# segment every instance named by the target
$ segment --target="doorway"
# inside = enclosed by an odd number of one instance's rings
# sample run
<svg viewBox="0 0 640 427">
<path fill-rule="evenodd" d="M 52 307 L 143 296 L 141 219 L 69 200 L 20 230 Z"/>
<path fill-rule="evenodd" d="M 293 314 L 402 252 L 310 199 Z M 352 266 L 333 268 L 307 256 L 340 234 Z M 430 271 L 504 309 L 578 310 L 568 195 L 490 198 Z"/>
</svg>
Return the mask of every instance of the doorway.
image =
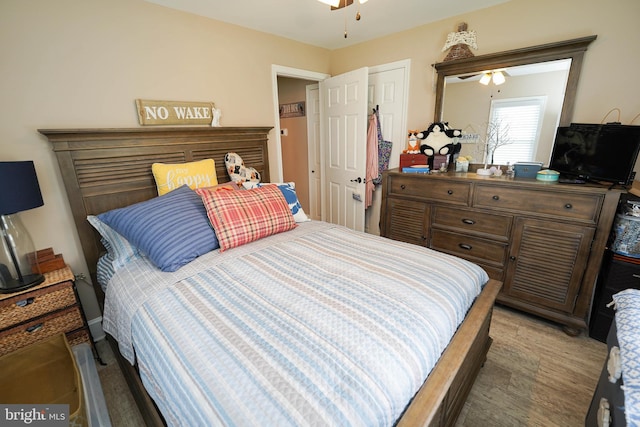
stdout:
<svg viewBox="0 0 640 427">
<path fill-rule="evenodd" d="M 296 182 L 296 190 L 305 211 L 313 219 L 320 219 L 322 199 L 317 191 L 309 191 L 312 186 L 318 187 L 316 178 L 323 172 L 319 169 L 315 175 L 311 173 L 312 169 L 310 151 L 321 152 L 317 145 L 319 141 L 318 130 L 314 128 L 314 120 L 319 121 L 319 113 L 300 126 L 306 127 L 307 135 L 306 162 L 301 157 L 303 136 L 296 136 L 296 142 L 284 140 L 292 136 L 290 123 L 280 120 L 279 104 L 286 102 L 279 100 L 279 81 L 307 87 L 307 94 L 304 99 L 306 115 L 314 114 L 314 104 L 310 103 L 317 101 L 317 83 L 331 77 L 325 74 L 273 65 L 272 69 L 273 93 L 275 117 L 275 153 L 269 155 L 271 159 L 276 158 L 276 164 L 271 167 L 272 181 L 284 181 L 286 172 L 286 180 Z M 370 113 L 372 107 L 379 105 L 384 139 L 394 142 L 389 167 L 393 168 L 398 166 L 400 153 L 406 144 L 406 130 L 410 60 L 403 60 L 392 63 L 369 67 L 368 104 Z M 381 187 L 377 186 L 374 195 L 374 205 L 367 209 L 365 220 L 365 231 L 374 234 L 379 234 L 380 201 Z M 289 152 L 283 153 L 295 144 L 293 158 Z M 300 135 L 299 130 L 294 129 L 296 135 Z M 283 135 L 285 128 L 288 135 Z M 306 169 L 300 168 L 301 163 Z"/>
</svg>

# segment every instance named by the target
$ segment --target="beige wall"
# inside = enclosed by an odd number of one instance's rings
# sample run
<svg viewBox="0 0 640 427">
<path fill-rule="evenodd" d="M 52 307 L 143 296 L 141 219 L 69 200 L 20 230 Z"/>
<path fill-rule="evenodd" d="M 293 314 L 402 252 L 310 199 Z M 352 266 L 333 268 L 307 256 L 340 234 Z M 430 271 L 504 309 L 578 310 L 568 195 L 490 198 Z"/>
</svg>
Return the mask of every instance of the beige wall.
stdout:
<svg viewBox="0 0 640 427">
<path fill-rule="evenodd" d="M 587 52 L 578 93 L 574 119 L 584 122 L 599 122 L 612 107 L 622 110 L 621 120 L 626 123 L 640 111 L 640 100 L 636 78 L 640 57 L 636 52 L 640 29 L 636 22 L 640 12 L 638 0 L 536 0 L 518 0 L 460 17 L 445 20 L 371 42 L 332 52 L 165 8 L 137 0 L 1 0 L 0 12 L 0 160 L 34 160 L 40 181 L 45 206 L 23 213 L 22 218 L 31 231 L 37 248 L 54 247 L 78 274 L 87 272 L 55 159 L 45 138 L 36 133 L 38 128 L 99 127 L 138 127 L 134 104 L 135 98 L 198 101 L 213 101 L 222 111 L 222 125 L 274 125 L 271 72 L 272 64 L 324 73 L 336 74 L 363 66 L 376 65 L 411 58 L 408 128 L 422 128 L 429 124 L 433 116 L 433 74 L 431 64 L 445 57 L 441 50 L 447 35 L 464 19 L 478 35 L 479 54 L 596 34 L 598 38 Z M 89 319 L 98 316 L 88 287 L 79 287 Z M 273 131 L 270 140 L 270 159 L 275 161 Z"/>
<path fill-rule="evenodd" d="M 135 98 L 164 100 L 213 101 L 222 111 L 221 125 L 225 126 L 260 125 L 274 126 L 273 96 L 271 78 L 272 64 L 325 73 L 329 71 L 329 51 L 158 6 L 138 0 L 1 0 L 0 5 L 0 143 L 0 160 L 34 160 L 45 205 L 21 214 L 24 223 L 30 229 L 36 248 L 53 247 L 57 253 L 61 253 L 76 273 L 88 274 L 55 157 L 46 139 L 36 131 L 42 128 L 138 127 L 134 102 Z M 79 289 L 89 319 L 99 316 L 92 289 L 80 282 Z M 270 139 L 270 157 L 275 160 L 273 130 Z"/>
<path fill-rule="evenodd" d="M 627 125 L 640 111 L 640 91 L 637 81 L 637 72 L 640 68 L 640 56 L 637 52 L 637 42 L 640 38 L 640 27 L 637 23 L 640 12 L 640 0 L 613 0 L 606 2 L 599 0 L 511 0 L 510 2 L 476 12 L 429 24 L 401 33 L 331 52 L 331 75 L 338 74 L 352 69 L 411 58 L 411 71 L 407 129 L 424 129 L 433 121 L 435 76 L 431 64 L 442 61 L 447 53 L 441 51 L 448 33 L 455 30 L 460 22 L 468 22 L 468 30 L 476 30 L 478 47 L 474 54 L 479 55 L 592 35 L 598 36 L 586 53 L 576 99 L 573 121 L 600 123 L 611 108 L 620 108 L 621 112 L 620 122 Z M 617 114 L 612 114 L 606 121 L 616 120 Z M 640 175 L 640 160 L 634 168 Z M 640 117 L 633 124 L 640 125 Z"/>
</svg>

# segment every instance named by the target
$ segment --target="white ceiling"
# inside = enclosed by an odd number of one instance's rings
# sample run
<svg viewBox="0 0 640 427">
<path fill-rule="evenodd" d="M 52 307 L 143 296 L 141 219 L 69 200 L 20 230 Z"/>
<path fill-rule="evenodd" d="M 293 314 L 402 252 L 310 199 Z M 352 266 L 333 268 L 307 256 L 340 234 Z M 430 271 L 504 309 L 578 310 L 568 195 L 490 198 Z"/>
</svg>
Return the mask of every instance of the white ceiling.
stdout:
<svg viewBox="0 0 640 427">
<path fill-rule="evenodd" d="M 340 10 L 331 11 L 329 6 L 314 0 L 145 0 L 148 2 L 234 24 L 329 49 L 336 49 L 359 43 L 447 18 L 509 1 L 510 0 L 371 0 L 361 5 L 355 0 L 352 5 Z M 361 20 L 356 21 L 355 15 L 359 9 Z M 344 38 L 345 23 L 349 37 Z"/>
</svg>

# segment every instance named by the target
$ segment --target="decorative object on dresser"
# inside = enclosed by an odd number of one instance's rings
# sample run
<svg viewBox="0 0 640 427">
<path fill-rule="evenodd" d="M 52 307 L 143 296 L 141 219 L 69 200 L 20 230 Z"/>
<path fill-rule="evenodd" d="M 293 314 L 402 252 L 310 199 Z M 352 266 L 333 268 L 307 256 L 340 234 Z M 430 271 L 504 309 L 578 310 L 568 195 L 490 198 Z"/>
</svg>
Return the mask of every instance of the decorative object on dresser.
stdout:
<svg viewBox="0 0 640 427">
<path fill-rule="evenodd" d="M 18 216 L 19 212 L 42 206 L 43 201 L 33 161 L 23 161 L 21 162 L 0 162 L 0 181 L 11 184 L 5 186 L 0 193 L 0 231 L 2 235 L 0 239 L 0 293 L 13 292 L 35 286 L 43 282 L 44 278 L 40 273 L 31 274 L 31 265 L 27 258 L 27 253 L 33 253 L 35 249 L 31 237 Z"/>
<path fill-rule="evenodd" d="M 13 293 L 0 295 L 0 356 L 57 334 L 64 332 L 71 346 L 84 342 L 93 344 L 86 319 L 80 305 L 74 282 L 74 275 L 69 266 L 61 269 L 44 273 L 44 282 L 27 290 Z"/>
<path fill-rule="evenodd" d="M 607 344 L 608 356 L 604 364 L 601 375 L 585 420 L 585 426 L 590 427 L 610 426 L 612 427 L 640 425 L 640 389 L 638 385 L 640 381 L 640 290 L 634 289 L 629 289 L 618 293 L 613 296 L 616 313 L 606 340 Z"/>
<path fill-rule="evenodd" d="M 509 179 L 505 177 L 487 179 L 471 174 L 460 176 L 449 174 L 410 175 L 391 170 L 384 175 L 381 220 L 381 234 L 387 237 L 429 247 L 465 258 L 481 265 L 493 279 L 503 281 L 504 285 L 497 299 L 501 303 L 563 324 L 565 332 L 573 336 L 586 328 L 591 307 L 593 290 L 616 209 L 620 191 L 597 185 L 574 186 L 530 180 Z"/>
</svg>

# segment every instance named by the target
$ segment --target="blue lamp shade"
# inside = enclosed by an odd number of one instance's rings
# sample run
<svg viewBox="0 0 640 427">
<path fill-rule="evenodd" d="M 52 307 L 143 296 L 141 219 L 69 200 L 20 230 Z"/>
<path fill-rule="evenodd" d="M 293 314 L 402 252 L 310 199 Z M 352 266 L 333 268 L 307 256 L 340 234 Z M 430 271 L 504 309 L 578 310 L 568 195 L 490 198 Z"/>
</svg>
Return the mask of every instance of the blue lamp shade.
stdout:
<svg viewBox="0 0 640 427">
<path fill-rule="evenodd" d="M 43 206 L 43 201 L 33 161 L 19 161 L 17 162 L 0 162 L 0 181 L 6 184 L 0 192 L 0 215 L 8 215 L 42 206 Z"/>
<path fill-rule="evenodd" d="M 18 216 L 19 212 L 35 208 L 44 205 L 34 165 L 30 160 L 20 162 L 0 162 L 0 180 L 4 185 L 0 193 L 0 293 L 8 293 L 20 291 L 44 282 L 44 275 L 34 272 L 30 260 L 30 253 L 34 258 L 36 254 L 32 239 Z"/>
</svg>

